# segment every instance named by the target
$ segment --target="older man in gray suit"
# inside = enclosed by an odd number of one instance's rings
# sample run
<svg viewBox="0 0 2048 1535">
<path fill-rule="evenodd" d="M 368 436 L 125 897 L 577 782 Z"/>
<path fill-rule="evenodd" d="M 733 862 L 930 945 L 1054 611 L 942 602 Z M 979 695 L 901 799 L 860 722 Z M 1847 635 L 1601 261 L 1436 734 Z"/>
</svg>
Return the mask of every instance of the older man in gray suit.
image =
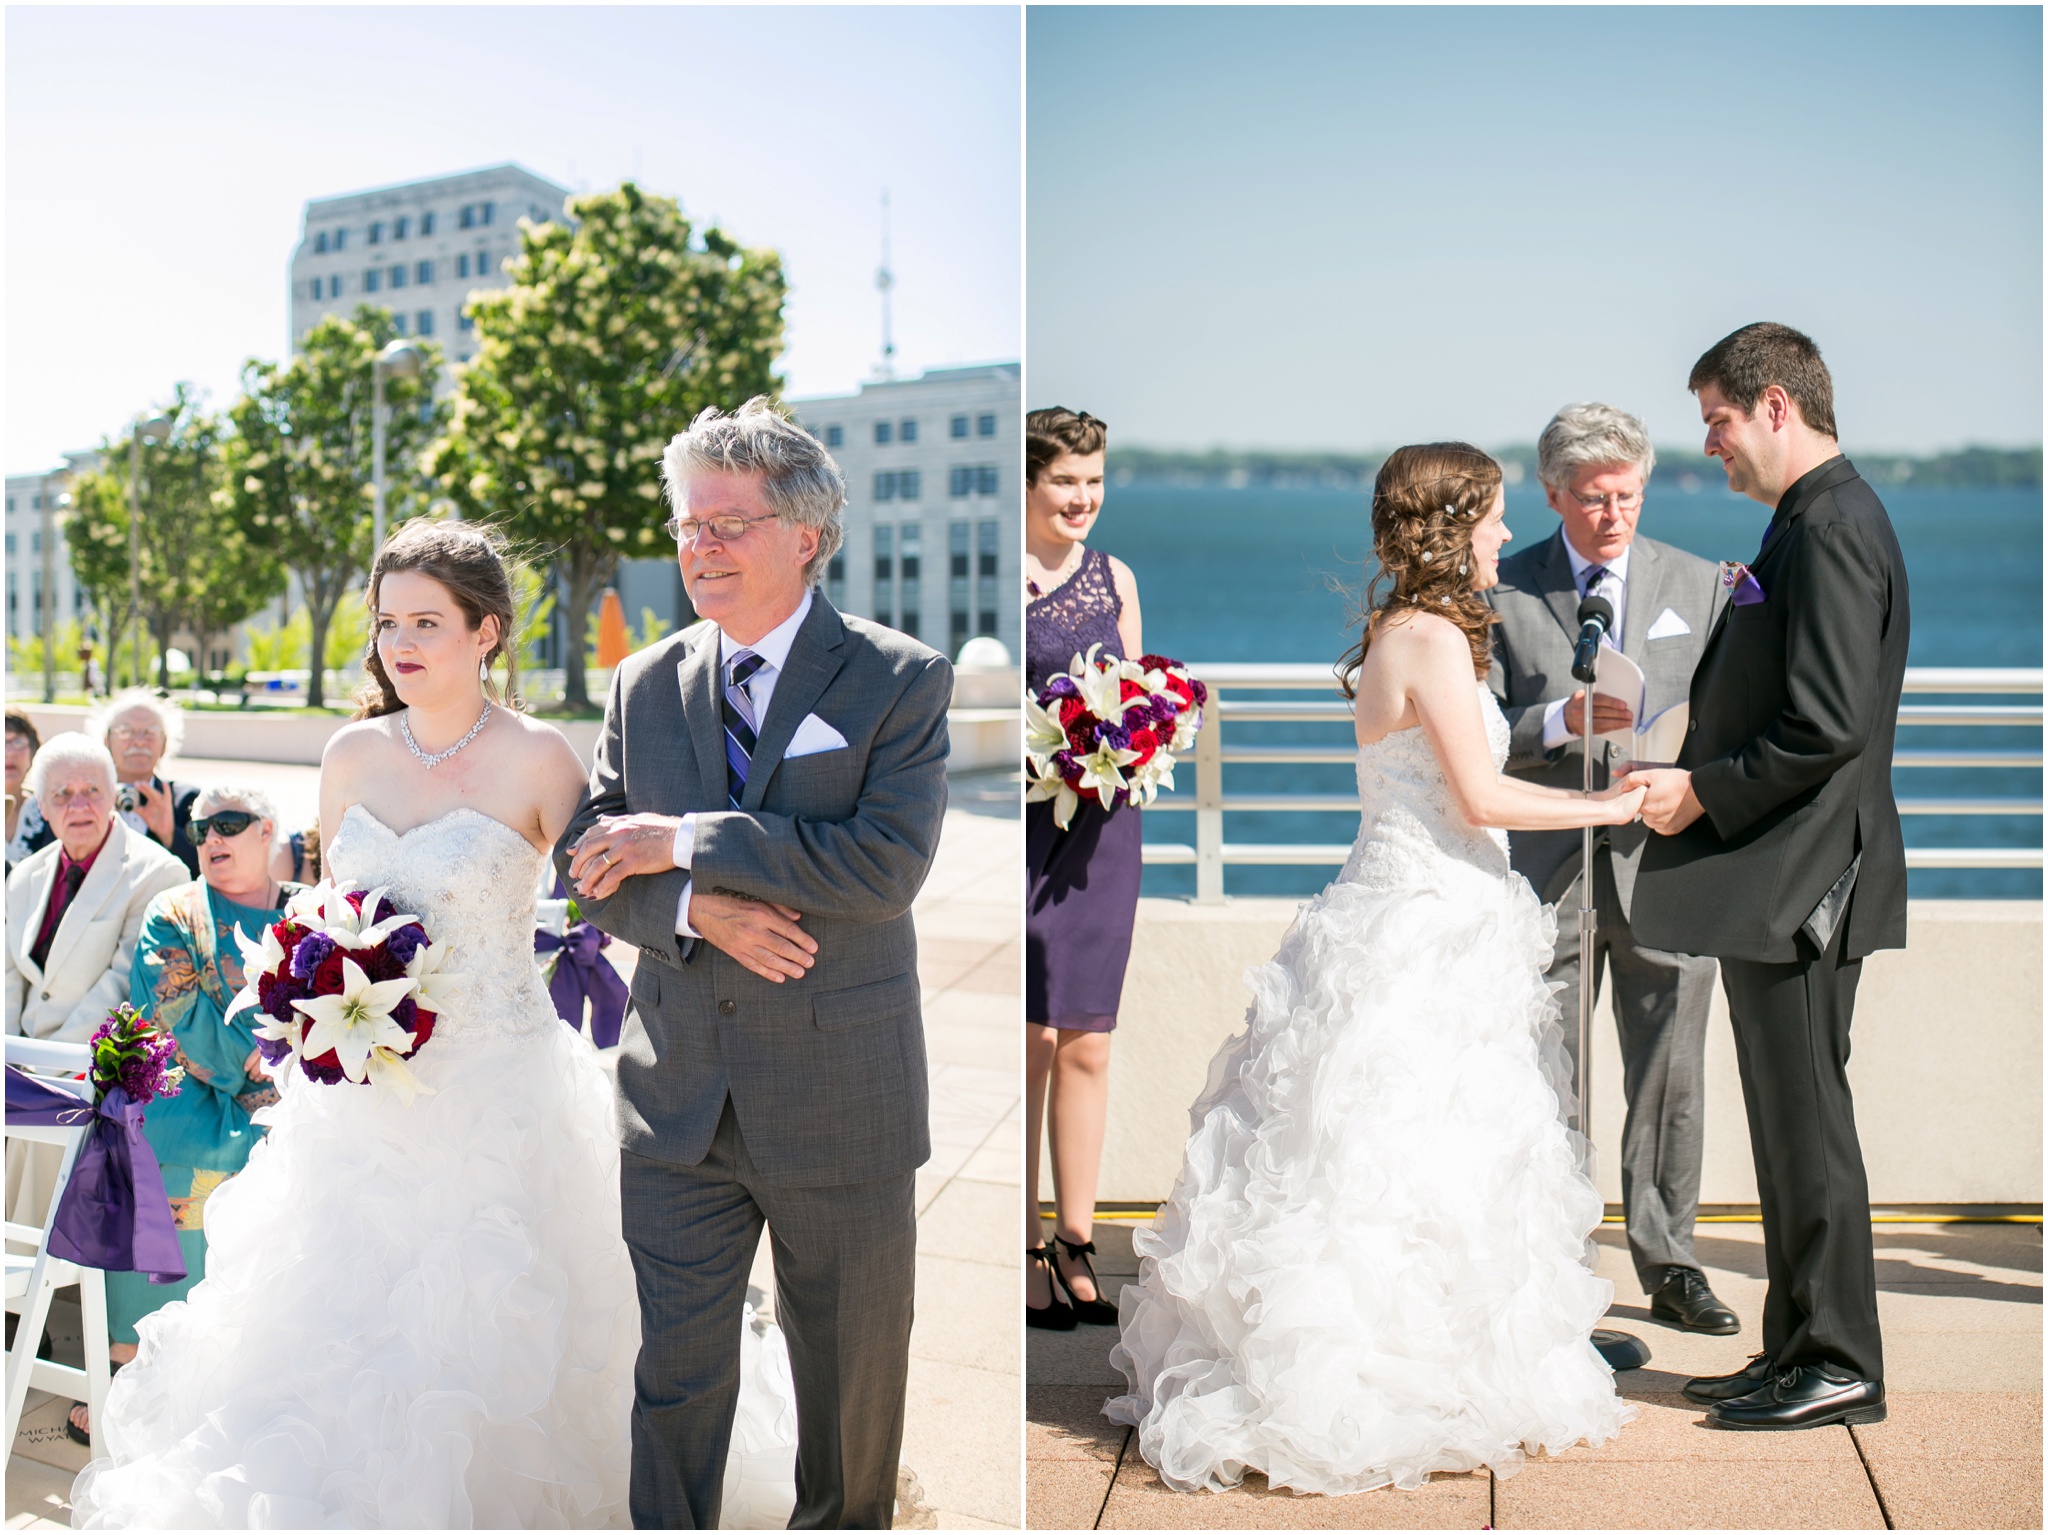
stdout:
<svg viewBox="0 0 2048 1535">
<path fill-rule="evenodd" d="M 1712 563 L 1635 533 L 1655 453 L 1639 420 L 1609 405 L 1579 403 L 1557 413 L 1539 443 L 1539 477 L 1562 525 L 1556 535 L 1500 563 L 1500 582 L 1485 595 L 1500 615 L 1490 681 L 1513 731 L 1506 771 L 1533 782 L 1577 789 L 1583 780 L 1583 693 L 1570 678 L 1580 602 L 1595 594 L 1613 605 L 1617 648 L 1644 671 L 1649 716 L 1687 699 L 1692 674 L 1725 596 Z M 1640 823 L 1597 830 L 1593 873 L 1597 928 L 1594 992 L 1605 968 L 1613 971 L 1627 1105 L 1621 1161 L 1626 1230 L 1635 1266 L 1655 1317 L 1682 1328 L 1717 1334 L 1739 1331 L 1739 1319 L 1712 1294 L 1694 1256 L 1693 1235 L 1701 1167 L 1704 1038 L 1716 973 L 1715 960 L 1645 947 L 1632 936 L 1628 914 L 1647 829 Z M 1582 843 L 1578 832 L 1516 833 L 1510 839 L 1513 866 L 1559 911 L 1578 907 Z M 1567 1039 L 1575 1055 L 1580 955 L 1576 925 L 1561 922 L 1550 978 L 1562 983 Z M 1603 789 L 1631 754 L 1612 743 L 1596 742 L 1595 786 Z M 1605 694 L 1595 694 L 1594 731 L 1627 729 L 1630 712 Z"/>
<path fill-rule="evenodd" d="M 663 459 L 682 576 L 703 622 L 626 660 L 614 677 L 587 800 L 555 851 L 591 922 L 640 948 L 618 1067 L 623 1222 L 638 1281 L 643 1336 L 632 1421 L 631 1511 L 637 1527 L 716 1529 L 735 1404 L 744 1285 L 765 1222 L 773 1246 L 777 1316 L 789 1343 L 799 1413 L 794 1528 L 889 1528 L 902 1430 L 915 1263 L 914 1170 L 929 1156 L 927 1082 L 911 904 L 935 855 L 943 814 L 951 672 L 945 658 L 897 632 L 837 613 L 813 585 L 839 543 L 843 477 L 818 442 L 757 398 L 731 417 L 709 410 L 671 443 Z"/>
</svg>

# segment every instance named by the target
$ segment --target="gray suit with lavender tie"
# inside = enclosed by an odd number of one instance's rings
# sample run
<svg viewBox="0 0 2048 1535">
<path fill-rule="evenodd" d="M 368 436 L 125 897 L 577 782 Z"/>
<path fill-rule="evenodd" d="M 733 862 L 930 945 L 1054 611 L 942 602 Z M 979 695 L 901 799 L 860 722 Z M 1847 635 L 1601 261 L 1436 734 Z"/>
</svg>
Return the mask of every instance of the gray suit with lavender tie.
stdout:
<svg viewBox="0 0 2048 1535">
<path fill-rule="evenodd" d="M 1697 1268 L 1692 1239 L 1701 1169 L 1704 1098 L 1703 1049 L 1717 966 L 1713 959 L 1650 948 L 1636 942 L 1628 919 L 1647 830 L 1639 823 L 1596 830 L 1594 888 L 1598 924 L 1594 983 L 1597 995 L 1602 970 L 1613 972 L 1628 1108 L 1621 1159 L 1626 1228 L 1635 1266 L 1646 1293 L 1658 1290 L 1669 1267 Z M 1500 563 L 1500 583 L 1484 594 L 1499 616 L 1489 683 L 1511 725 L 1507 773 L 1535 783 L 1575 790 L 1583 784 L 1583 751 L 1576 739 L 1552 750 L 1543 746 L 1546 705 L 1578 689 L 1570 673 L 1582 594 L 1561 532 Z M 1639 535 L 1629 546 L 1621 651 L 1644 670 L 1650 716 L 1686 700 L 1694 668 L 1726 598 L 1711 562 Z M 1558 943 L 1548 975 L 1566 988 L 1559 996 L 1568 1048 L 1576 1055 L 1580 943 L 1574 918 L 1581 870 L 1581 832 L 1515 832 L 1509 836 L 1512 866 L 1560 913 Z M 1597 741 L 1594 786 L 1604 788 L 1626 753 Z"/>
<path fill-rule="evenodd" d="M 697 814 L 692 868 L 629 878 L 610 899 L 582 903 L 590 922 L 641 950 L 617 1063 L 624 1227 L 638 1278 L 643 1333 L 633 1417 L 632 1513 L 638 1527 L 715 1529 L 738 1384 L 738 1343 L 747 1274 L 765 1222 L 774 1251 L 777 1318 L 789 1341 L 800 1418 L 795 1528 L 888 1528 L 900 1445 L 915 1264 L 914 1171 L 929 1156 L 927 1081 L 911 903 L 931 866 L 943 817 L 951 669 L 943 657 L 897 632 L 840 614 L 815 592 L 745 762 L 738 809 L 731 807 L 719 630 L 704 622 L 627 659 L 614 677 L 587 798 L 555 850 L 564 878 L 574 844 L 603 814 Z M 706 943 L 677 937 L 675 913 L 685 880 L 792 907 L 819 948 L 805 977 L 774 985 Z M 846 740 L 845 746 L 788 759 L 796 728 L 813 713 Z"/>
</svg>

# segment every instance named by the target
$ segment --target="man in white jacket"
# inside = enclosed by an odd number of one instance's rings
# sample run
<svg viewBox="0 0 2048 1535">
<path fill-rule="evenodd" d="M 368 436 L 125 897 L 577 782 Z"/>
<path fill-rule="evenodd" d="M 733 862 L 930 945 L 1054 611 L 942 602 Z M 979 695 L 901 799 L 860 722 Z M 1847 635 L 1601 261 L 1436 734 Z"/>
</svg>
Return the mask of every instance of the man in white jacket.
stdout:
<svg viewBox="0 0 2048 1535">
<path fill-rule="evenodd" d="M 124 826 L 115 810 L 115 765 L 105 746 L 78 732 L 55 735 L 37 753 L 28 779 L 58 840 L 24 859 L 6 879 L 6 942 L 0 976 L 3 980 L 6 1033 L 85 1044 L 111 1010 L 129 998 L 131 964 L 147 906 L 156 894 L 190 881 L 190 873 L 176 856 Z"/>
</svg>

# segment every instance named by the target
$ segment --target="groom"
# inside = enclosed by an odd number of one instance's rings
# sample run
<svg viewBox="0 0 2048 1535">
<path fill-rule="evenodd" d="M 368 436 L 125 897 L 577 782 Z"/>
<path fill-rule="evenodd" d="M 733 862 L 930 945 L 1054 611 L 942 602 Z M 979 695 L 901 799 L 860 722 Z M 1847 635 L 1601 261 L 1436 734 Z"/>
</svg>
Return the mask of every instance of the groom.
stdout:
<svg viewBox="0 0 2048 1535">
<path fill-rule="evenodd" d="M 799 1430 L 793 1528 L 890 1528 L 902 1430 L 914 1277 L 913 1171 L 929 1157 L 927 1081 L 911 903 L 931 867 L 943 818 L 951 670 L 943 657 L 897 632 L 839 614 L 813 587 L 841 540 L 842 474 L 817 441 L 757 397 L 731 416 L 707 409 L 664 453 L 682 579 L 703 622 L 627 659 L 613 679 L 587 800 L 556 847 L 556 861 L 593 924 L 641 949 L 617 1067 L 623 1227 L 637 1276 L 642 1332 L 632 1419 L 631 1513 L 637 1527 L 716 1529 L 736 1401 L 744 1289 L 764 1222 L 773 1247 L 777 1318 L 790 1346 Z"/>
<path fill-rule="evenodd" d="M 1846 1073 L 1854 997 L 1864 955 L 1906 944 L 1906 862 L 1891 780 L 1893 741 L 1908 647 L 1908 589 L 1903 557 L 1882 503 L 1837 447 L 1830 375 L 1811 339 L 1781 324 L 1753 324 L 1725 337 L 1696 362 L 1689 381 L 1707 427 L 1706 452 L 1722 460 L 1729 486 L 1774 510 L 1759 551 L 1748 565 L 1723 568 L 1731 595 L 1692 679 L 1689 735 L 1675 768 L 1631 775 L 1648 788 L 1642 816 L 1655 833 L 1643 855 L 1633 911 L 1636 933 L 1650 944 L 1718 955 L 1732 1020 L 1763 1215 L 1767 1279 L 1762 1352 L 1741 1372 L 1689 1381 L 1684 1393 L 1728 1429 L 1790 1429 L 1883 1421 L 1885 1401 L 1867 1187 Z"/>
</svg>

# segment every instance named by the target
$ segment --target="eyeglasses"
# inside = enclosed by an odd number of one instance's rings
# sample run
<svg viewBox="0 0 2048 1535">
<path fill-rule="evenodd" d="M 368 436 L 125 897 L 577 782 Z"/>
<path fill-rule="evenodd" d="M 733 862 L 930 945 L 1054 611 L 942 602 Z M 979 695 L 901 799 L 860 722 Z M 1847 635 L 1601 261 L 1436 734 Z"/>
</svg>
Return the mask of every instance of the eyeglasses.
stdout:
<svg viewBox="0 0 2048 1535">
<path fill-rule="evenodd" d="M 144 740 L 161 741 L 165 739 L 163 733 L 154 726 L 132 726 L 124 724 L 116 724 L 108 730 L 109 740 L 122 741 Z"/>
<path fill-rule="evenodd" d="M 733 542 L 743 537 L 751 525 L 776 519 L 778 514 L 771 513 L 763 516 L 750 518 L 735 514 L 724 514 L 703 520 L 671 517 L 663 525 L 664 530 L 681 545 L 695 542 L 700 533 L 708 529 L 714 539 L 720 542 Z"/>
<path fill-rule="evenodd" d="M 195 846 L 203 844 L 210 834 L 217 832 L 224 840 L 239 836 L 258 820 L 257 816 L 246 811 L 219 811 L 210 817 L 195 817 L 189 823 L 190 836 Z"/>
<path fill-rule="evenodd" d="M 1611 494 L 1604 496 L 1590 497 L 1572 493 L 1574 499 L 1585 511 L 1592 512 L 1610 507 L 1621 512 L 1635 511 L 1644 503 L 1644 492 L 1638 491 L 1627 495 Z"/>
<path fill-rule="evenodd" d="M 108 790 L 99 784 L 91 784 L 79 789 L 62 788 L 51 791 L 44 797 L 47 803 L 60 810 L 74 803 L 88 803 L 104 802 L 108 796 Z"/>
</svg>

